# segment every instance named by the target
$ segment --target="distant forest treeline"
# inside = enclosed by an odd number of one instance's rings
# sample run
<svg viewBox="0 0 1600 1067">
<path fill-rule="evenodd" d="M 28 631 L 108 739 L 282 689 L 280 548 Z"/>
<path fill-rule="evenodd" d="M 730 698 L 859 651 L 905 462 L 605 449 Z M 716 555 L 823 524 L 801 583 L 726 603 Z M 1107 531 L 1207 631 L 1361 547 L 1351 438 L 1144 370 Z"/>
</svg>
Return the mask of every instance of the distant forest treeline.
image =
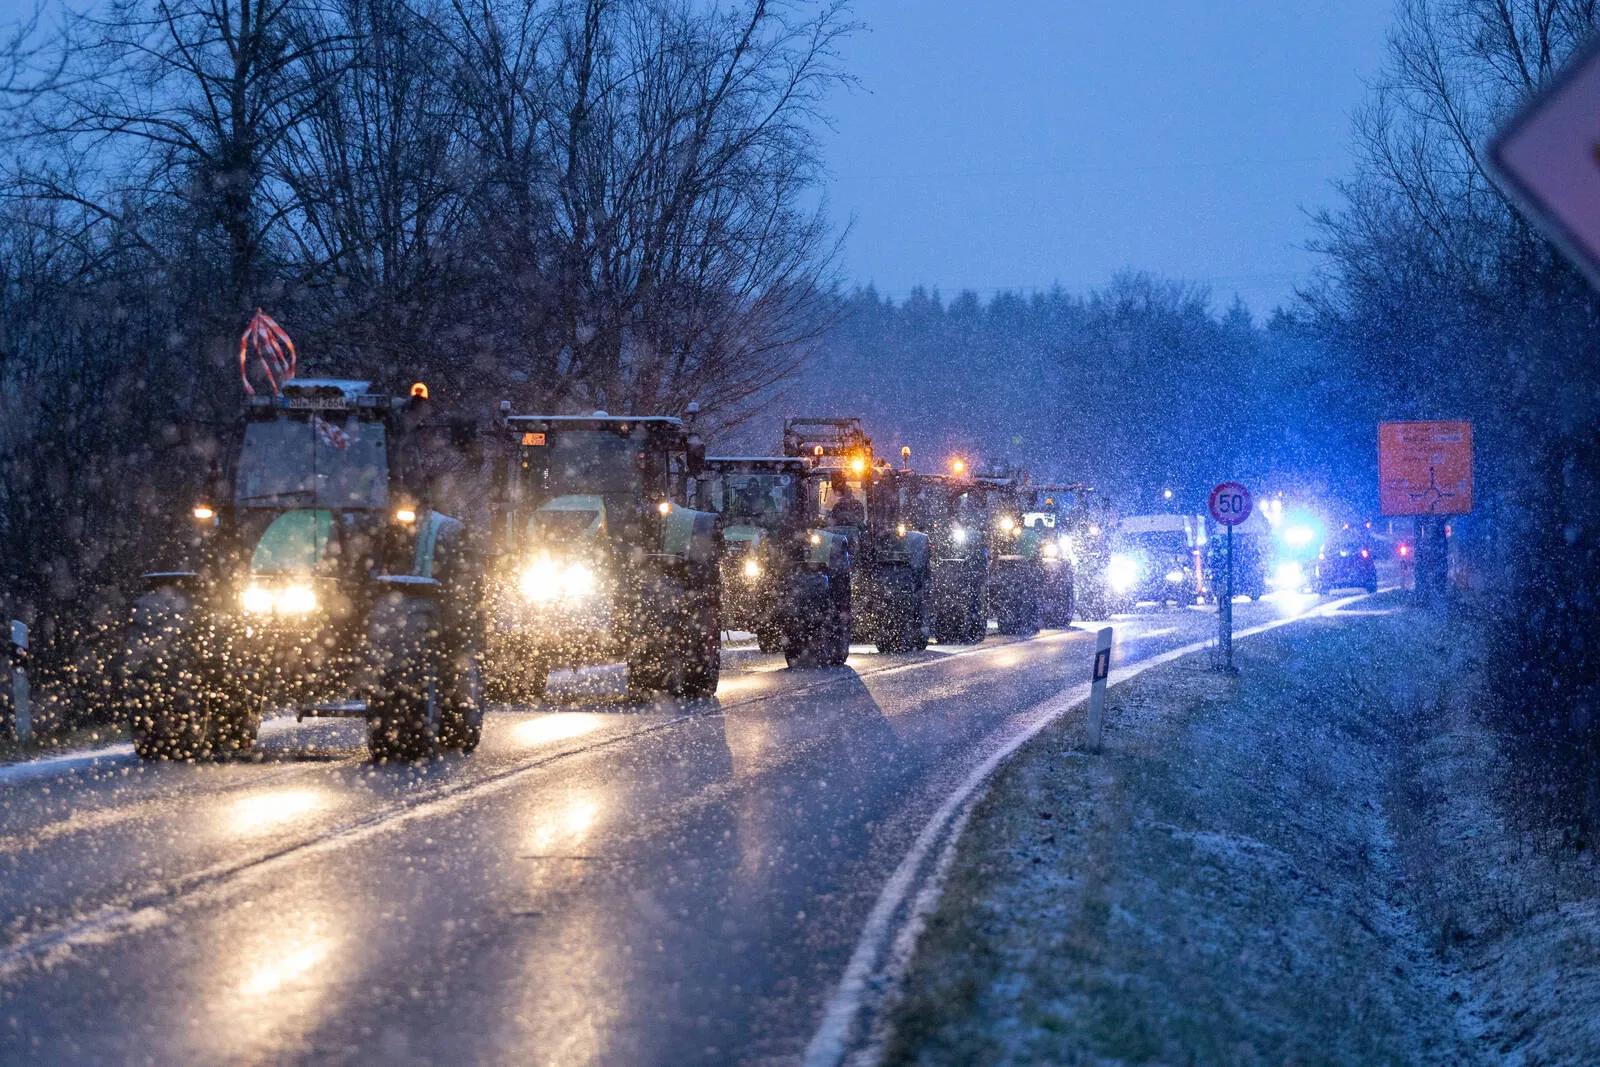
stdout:
<svg viewBox="0 0 1600 1067">
<path fill-rule="evenodd" d="M 1258 325 L 1241 302 L 1219 311 L 1205 290 L 1129 272 L 1084 297 L 1057 291 L 1027 295 L 1001 293 L 985 303 L 969 291 L 948 299 L 920 289 L 900 303 L 881 298 L 873 288 L 857 289 L 843 301 L 837 325 L 765 418 L 746 431 L 747 448 L 774 443 L 779 414 L 861 414 L 884 455 L 910 444 L 920 469 L 939 469 L 956 453 L 976 463 L 1008 461 L 1025 467 L 1039 479 L 1088 480 L 1136 508 L 1169 487 L 1186 499 L 1198 499 L 1217 479 L 1236 476 L 1289 492 L 1332 494 L 1359 508 L 1374 496 L 1373 402 L 1367 391 L 1305 326 L 1283 312 Z"/>
</svg>

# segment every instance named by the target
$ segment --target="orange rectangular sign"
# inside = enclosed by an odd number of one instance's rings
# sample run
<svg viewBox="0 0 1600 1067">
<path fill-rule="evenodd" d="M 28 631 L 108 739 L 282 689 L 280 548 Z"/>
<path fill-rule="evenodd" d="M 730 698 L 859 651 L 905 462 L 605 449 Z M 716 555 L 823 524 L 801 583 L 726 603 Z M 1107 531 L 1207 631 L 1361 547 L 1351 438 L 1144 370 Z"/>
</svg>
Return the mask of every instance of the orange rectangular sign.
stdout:
<svg viewBox="0 0 1600 1067">
<path fill-rule="evenodd" d="M 546 443 L 546 435 L 541 432 L 525 432 L 522 437 L 521 442 L 523 446 L 535 447 L 544 446 Z"/>
<path fill-rule="evenodd" d="M 1380 510 L 1388 516 L 1462 514 L 1471 511 L 1473 491 L 1472 449 L 1472 424 L 1464 421 L 1380 422 L 1378 438 L 1380 493 Z"/>
</svg>

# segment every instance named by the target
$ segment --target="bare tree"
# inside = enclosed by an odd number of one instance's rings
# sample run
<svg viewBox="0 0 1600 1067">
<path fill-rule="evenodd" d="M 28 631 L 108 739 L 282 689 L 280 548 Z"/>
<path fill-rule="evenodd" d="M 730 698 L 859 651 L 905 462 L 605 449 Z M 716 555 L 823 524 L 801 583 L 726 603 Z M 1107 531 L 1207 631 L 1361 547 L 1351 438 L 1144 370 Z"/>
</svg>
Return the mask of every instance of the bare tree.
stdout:
<svg viewBox="0 0 1600 1067">
<path fill-rule="evenodd" d="M 832 248 L 817 215 L 801 206 L 816 177 L 814 134 L 822 95 L 844 78 L 836 63 L 836 43 L 854 27 L 843 4 L 807 5 L 753 0 L 712 10 L 683 0 L 630 3 L 588 0 L 562 24 L 548 110 L 558 319 L 547 332 L 560 357 L 556 400 L 623 408 L 680 407 L 698 392 L 727 407 L 726 417 L 790 369 L 797 348 L 815 333 L 827 294 Z"/>
</svg>

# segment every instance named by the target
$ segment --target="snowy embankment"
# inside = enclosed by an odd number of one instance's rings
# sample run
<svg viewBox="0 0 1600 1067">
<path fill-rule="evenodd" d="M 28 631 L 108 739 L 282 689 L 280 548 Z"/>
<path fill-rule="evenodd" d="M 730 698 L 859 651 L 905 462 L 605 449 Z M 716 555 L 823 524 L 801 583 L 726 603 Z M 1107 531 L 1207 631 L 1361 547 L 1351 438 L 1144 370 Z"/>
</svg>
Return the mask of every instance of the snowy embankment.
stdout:
<svg viewBox="0 0 1600 1067">
<path fill-rule="evenodd" d="M 1533 847 L 1540 841 L 1474 713 L 1482 665 L 1470 642 L 1429 615 L 1371 610 L 1399 605 L 1393 594 L 1342 617 L 1296 624 L 1240 645 L 1241 676 L 1231 681 L 1206 670 L 1203 656 L 1175 662 L 1112 690 L 1104 754 L 1079 752 L 1081 719 L 1066 721 L 1041 734 L 999 777 L 970 824 L 938 910 L 928 925 L 895 1013 L 888 1057 L 895 1062 L 1225 1062 L 1600 1062 L 1600 883 L 1588 852 Z"/>
</svg>

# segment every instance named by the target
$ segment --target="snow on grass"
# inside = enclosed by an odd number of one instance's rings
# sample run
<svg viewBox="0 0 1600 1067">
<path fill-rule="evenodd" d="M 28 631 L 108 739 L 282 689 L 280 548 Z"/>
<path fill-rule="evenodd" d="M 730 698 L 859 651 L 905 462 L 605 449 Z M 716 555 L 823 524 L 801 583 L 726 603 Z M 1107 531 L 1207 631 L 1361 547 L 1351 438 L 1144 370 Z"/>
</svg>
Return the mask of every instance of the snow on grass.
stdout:
<svg viewBox="0 0 1600 1067">
<path fill-rule="evenodd" d="M 1113 690 L 1104 756 L 1078 751 L 1078 721 L 1053 726 L 1003 771 L 973 819 L 939 908 L 929 923 L 895 1015 L 890 1061 L 936 1063 L 1600 1062 L 1600 907 L 1588 858 L 1567 851 L 1532 856 L 1501 811 L 1509 795 L 1493 741 L 1474 724 L 1470 643 L 1429 617 L 1407 612 L 1304 623 L 1240 646 L 1241 677 L 1232 681 L 1180 660 Z"/>
</svg>

